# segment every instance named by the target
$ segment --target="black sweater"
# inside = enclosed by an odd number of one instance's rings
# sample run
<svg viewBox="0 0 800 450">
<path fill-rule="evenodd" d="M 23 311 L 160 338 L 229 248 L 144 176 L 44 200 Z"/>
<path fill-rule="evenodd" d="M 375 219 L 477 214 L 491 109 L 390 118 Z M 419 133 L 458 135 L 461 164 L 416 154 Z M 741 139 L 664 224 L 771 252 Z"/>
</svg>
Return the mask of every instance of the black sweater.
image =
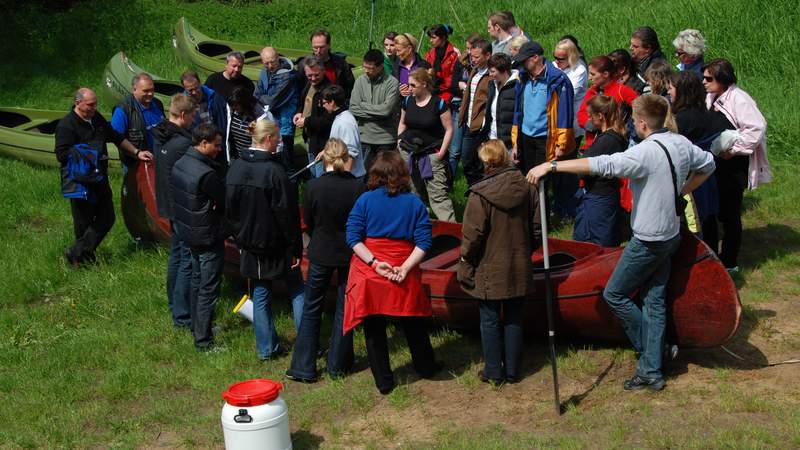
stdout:
<svg viewBox="0 0 800 450">
<path fill-rule="evenodd" d="M 621 135 L 613 130 L 608 130 L 596 136 L 591 146 L 583 154 L 584 157 L 592 157 L 602 155 L 608 155 L 624 151 L 628 146 L 628 141 Z M 586 191 L 596 195 L 608 195 L 619 196 L 619 186 L 617 178 L 604 178 L 596 176 L 585 176 L 582 178 Z"/>
</svg>

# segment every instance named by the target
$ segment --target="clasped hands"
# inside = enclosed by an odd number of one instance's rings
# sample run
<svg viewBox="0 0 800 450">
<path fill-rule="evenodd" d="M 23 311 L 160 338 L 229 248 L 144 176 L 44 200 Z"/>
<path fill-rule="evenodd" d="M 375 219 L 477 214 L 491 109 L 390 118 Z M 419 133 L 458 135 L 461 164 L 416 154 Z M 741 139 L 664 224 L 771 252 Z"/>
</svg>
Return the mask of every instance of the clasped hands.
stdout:
<svg viewBox="0 0 800 450">
<path fill-rule="evenodd" d="M 408 269 L 402 266 L 393 266 L 387 262 L 383 261 L 378 261 L 374 267 L 374 270 L 380 275 L 392 281 L 399 283 L 403 281 L 407 277 Z"/>
</svg>

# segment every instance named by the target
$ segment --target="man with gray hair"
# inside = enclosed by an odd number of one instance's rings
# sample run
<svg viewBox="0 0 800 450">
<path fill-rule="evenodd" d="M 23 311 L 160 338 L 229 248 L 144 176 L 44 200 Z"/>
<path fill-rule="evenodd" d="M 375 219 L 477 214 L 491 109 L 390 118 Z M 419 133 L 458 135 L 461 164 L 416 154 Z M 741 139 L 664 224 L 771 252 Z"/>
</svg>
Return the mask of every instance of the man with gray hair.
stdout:
<svg viewBox="0 0 800 450">
<path fill-rule="evenodd" d="M 101 114 L 97 113 L 97 95 L 89 88 L 81 88 L 74 94 L 74 107 L 66 116 L 59 121 L 55 134 L 55 154 L 61 166 L 62 183 L 69 174 L 66 169 L 73 147 L 80 144 L 86 144 L 99 151 L 99 163 L 97 167 L 103 176 L 103 180 L 87 185 L 87 198 L 70 198 L 70 205 L 74 226 L 75 242 L 65 250 L 64 255 L 69 265 L 76 266 L 95 261 L 95 250 L 116 221 L 111 190 L 107 177 L 108 156 L 107 143 L 112 142 L 120 149 L 120 153 L 127 153 L 132 159 L 134 154 L 140 160 L 148 160 L 153 157 L 147 152 L 141 152 L 122 135 L 114 130 Z"/>
<path fill-rule="evenodd" d="M 153 78 L 148 74 L 143 72 L 134 76 L 132 80 L 132 94 L 125 98 L 120 104 L 116 105 L 112 113 L 111 125 L 115 131 L 122 135 L 136 147 L 138 152 L 145 153 L 146 160 L 151 160 L 154 141 L 151 129 L 164 120 L 164 111 L 163 104 L 154 97 L 154 87 Z M 140 158 L 129 155 L 121 154 L 120 158 L 124 165 L 126 170 L 137 163 Z"/>
<path fill-rule="evenodd" d="M 307 81 L 306 85 L 298 99 L 297 112 L 293 118 L 293 122 L 296 127 L 303 129 L 303 137 L 307 144 L 309 162 L 315 161 L 317 155 L 323 148 L 329 137 L 333 119 L 333 115 L 327 113 L 322 104 L 322 91 L 333 83 L 326 77 L 324 64 L 317 56 L 309 56 L 303 59 L 303 68 Z M 313 176 L 319 176 L 324 172 L 318 163 L 311 171 Z"/>
<path fill-rule="evenodd" d="M 226 64 L 223 71 L 211 74 L 204 84 L 226 99 L 230 97 L 235 87 L 242 86 L 251 96 L 254 91 L 254 85 L 252 81 L 247 78 L 242 74 L 244 67 L 244 55 L 240 52 L 229 52 L 226 57 Z"/>
<path fill-rule="evenodd" d="M 630 40 L 630 50 L 632 59 L 637 65 L 637 72 L 634 77 L 636 85 L 630 86 L 640 94 L 650 92 L 650 86 L 645 77 L 645 73 L 652 63 L 658 60 L 667 61 L 661 50 L 659 40 L 656 31 L 652 28 L 648 26 L 643 26 L 636 29 L 632 34 Z"/>
<path fill-rule="evenodd" d="M 274 48 L 269 46 L 262 49 L 261 54 L 261 60 L 264 68 L 261 72 L 254 94 L 259 103 L 273 115 L 279 124 L 283 148 L 281 159 L 288 173 L 294 173 L 292 161 L 294 142 L 295 128 L 292 120 L 297 108 L 297 100 L 298 92 L 293 63 L 287 58 L 278 54 Z"/>
</svg>

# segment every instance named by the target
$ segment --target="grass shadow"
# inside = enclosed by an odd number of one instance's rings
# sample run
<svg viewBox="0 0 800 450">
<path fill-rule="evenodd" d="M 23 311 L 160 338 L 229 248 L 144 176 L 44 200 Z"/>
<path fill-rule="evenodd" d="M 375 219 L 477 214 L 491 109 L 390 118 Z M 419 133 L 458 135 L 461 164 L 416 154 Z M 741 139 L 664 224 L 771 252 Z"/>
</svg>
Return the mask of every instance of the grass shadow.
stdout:
<svg viewBox="0 0 800 450">
<path fill-rule="evenodd" d="M 782 258 L 800 251 L 800 232 L 790 226 L 778 223 L 771 223 L 755 228 L 744 228 L 742 236 L 742 246 L 739 259 L 739 264 L 742 269 L 753 270 L 770 261 Z"/>
</svg>

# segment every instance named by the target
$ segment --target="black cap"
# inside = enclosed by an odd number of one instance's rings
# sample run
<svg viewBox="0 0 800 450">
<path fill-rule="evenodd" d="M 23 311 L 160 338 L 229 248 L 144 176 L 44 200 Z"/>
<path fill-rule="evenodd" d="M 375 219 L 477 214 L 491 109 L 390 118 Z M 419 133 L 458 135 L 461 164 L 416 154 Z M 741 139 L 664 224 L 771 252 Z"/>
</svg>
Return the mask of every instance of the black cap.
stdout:
<svg viewBox="0 0 800 450">
<path fill-rule="evenodd" d="M 513 63 L 515 66 L 521 64 L 527 59 L 535 55 L 543 55 L 544 51 L 543 47 L 536 41 L 530 41 L 523 44 L 520 48 L 518 52 L 513 59 Z"/>
</svg>

